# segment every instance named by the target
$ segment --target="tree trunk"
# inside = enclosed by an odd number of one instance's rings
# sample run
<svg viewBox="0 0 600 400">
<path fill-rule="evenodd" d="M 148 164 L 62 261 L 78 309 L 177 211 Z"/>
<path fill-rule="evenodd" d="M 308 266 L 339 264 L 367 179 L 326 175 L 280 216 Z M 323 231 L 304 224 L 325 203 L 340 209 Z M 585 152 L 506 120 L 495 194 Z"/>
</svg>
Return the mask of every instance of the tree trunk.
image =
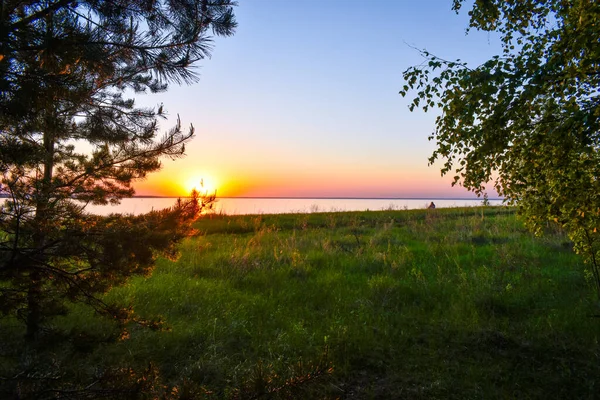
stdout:
<svg viewBox="0 0 600 400">
<path fill-rule="evenodd" d="M 30 342 L 35 340 L 37 338 L 39 331 L 41 319 L 41 295 L 42 287 L 39 271 L 32 271 L 29 276 L 30 278 L 30 282 L 27 297 L 27 310 L 26 329 L 25 339 Z"/>
<path fill-rule="evenodd" d="M 33 240 L 33 247 L 35 252 L 30 259 L 29 272 L 30 281 L 27 296 L 26 340 L 31 341 L 35 340 L 38 335 L 41 321 L 43 317 L 42 308 L 43 275 L 39 272 L 46 260 L 44 247 L 47 237 L 48 222 L 51 217 L 49 213 L 49 206 L 52 189 L 52 178 L 54 162 L 54 133 L 52 117 L 46 121 L 43 137 L 43 143 L 45 152 L 45 156 L 43 168 L 43 178 L 41 185 L 36 194 L 36 210 Z"/>
<path fill-rule="evenodd" d="M 34 253 L 30 256 L 29 269 L 29 276 L 30 280 L 27 295 L 26 339 L 30 341 L 37 339 L 43 317 L 42 303 L 43 299 L 43 277 L 42 271 L 47 258 L 44 247 L 47 240 L 49 222 L 52 218 L 49 211 L 50 201 L 52 194 L 52 182 L 57 119 L 55 99 L 51 96 L 48 101 L 44 116 L 43 131 L 43 147 L 45 156 L 43 163 L 43 178 L 39 187 L 34 189 L 36 211 L 33 228 L 34 232 L 32 236 Z M 51 59 L 52 45 L 54 34 L 53 14 L 51 13 L 45 16 L 46 28 L 46 49 L 43 57 Z M 45 88 L 47 93 L 53 93 L 49 88 Z"/>
</svg>

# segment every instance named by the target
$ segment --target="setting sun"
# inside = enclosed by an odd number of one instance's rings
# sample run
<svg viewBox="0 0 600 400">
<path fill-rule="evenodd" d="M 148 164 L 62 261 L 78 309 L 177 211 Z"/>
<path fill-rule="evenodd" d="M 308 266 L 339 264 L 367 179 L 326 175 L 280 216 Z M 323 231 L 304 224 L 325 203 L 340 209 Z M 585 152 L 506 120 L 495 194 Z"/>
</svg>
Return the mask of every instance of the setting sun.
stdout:
<svg viewBox="0 0 600 400">
<path fill-rule="evenodd" d="M 188 193 L 195 189 L 202 194 L 214 194 L 217 190 L 217 186 L 215 180 L 211 177 L 205 174 L 201 176 L 195 176 L 187 180 L 185 184 L 185 189 Z"/>
</svg>

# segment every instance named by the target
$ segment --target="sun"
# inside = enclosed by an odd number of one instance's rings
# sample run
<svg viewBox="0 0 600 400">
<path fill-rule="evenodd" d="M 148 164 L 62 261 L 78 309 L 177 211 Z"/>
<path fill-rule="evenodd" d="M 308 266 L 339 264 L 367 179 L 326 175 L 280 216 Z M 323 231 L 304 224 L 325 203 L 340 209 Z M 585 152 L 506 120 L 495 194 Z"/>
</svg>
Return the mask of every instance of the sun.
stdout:
<svg viewBox="0 0 600 400">
<path fill-rule="evenodd" d="M 205 174 L 201 176 L 195 176 L 188 179 L 185 184 L 184 188 L 188 194 L 193 190 L 197 190 L 201 194 L 214 194 L 217 190 L 217 186 L 215 180 L 210 176 Z"/>
</svg>

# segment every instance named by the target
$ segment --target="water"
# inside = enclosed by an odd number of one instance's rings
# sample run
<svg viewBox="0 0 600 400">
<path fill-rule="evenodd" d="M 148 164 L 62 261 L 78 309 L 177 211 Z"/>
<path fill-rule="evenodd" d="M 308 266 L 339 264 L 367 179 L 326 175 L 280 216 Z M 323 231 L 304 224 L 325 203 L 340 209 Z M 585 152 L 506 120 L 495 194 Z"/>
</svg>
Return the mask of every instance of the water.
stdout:
<svg viewBox="0 0 600 400">
<path fill-rule="evenodd" d="M 404 209 L 424 209 L 433 201 L 437 208 L 478 206 L 482 204 L 482 199 L 432 199 L 428 198 L 416 199 L 364 199 L 302 198 L 219 198 L 215 206 L 216 212 L 231 215 L 258 214 L 297 213 L 312 213 L 316 212 L 382 210 L 393 209 L 399 210 Z M 120 205 L 112 206 L 88 206 L 87 211 L 105 216 L 111 213 L 127 213 L 138 214 L 171 206 L 176 202 L 175 198 L 139 198 L 123 199 Z M 489 200 L 490 205 L 502 205 L 502 200 Z"/>
</svg>

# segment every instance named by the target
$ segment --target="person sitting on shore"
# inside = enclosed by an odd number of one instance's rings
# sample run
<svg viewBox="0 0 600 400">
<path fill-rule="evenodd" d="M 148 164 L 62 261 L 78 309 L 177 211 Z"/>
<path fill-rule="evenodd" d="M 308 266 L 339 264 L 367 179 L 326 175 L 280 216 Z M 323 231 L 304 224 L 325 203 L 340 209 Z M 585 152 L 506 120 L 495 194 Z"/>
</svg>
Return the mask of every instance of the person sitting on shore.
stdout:
<svg viewBox="0 0 600 400">
<path fill-rule="evenodd" d="M 431 209 L 435 209 L 436 207 L 434 203 L 432 201 L 429 206 L 426 208 Z"/>
</svg>

